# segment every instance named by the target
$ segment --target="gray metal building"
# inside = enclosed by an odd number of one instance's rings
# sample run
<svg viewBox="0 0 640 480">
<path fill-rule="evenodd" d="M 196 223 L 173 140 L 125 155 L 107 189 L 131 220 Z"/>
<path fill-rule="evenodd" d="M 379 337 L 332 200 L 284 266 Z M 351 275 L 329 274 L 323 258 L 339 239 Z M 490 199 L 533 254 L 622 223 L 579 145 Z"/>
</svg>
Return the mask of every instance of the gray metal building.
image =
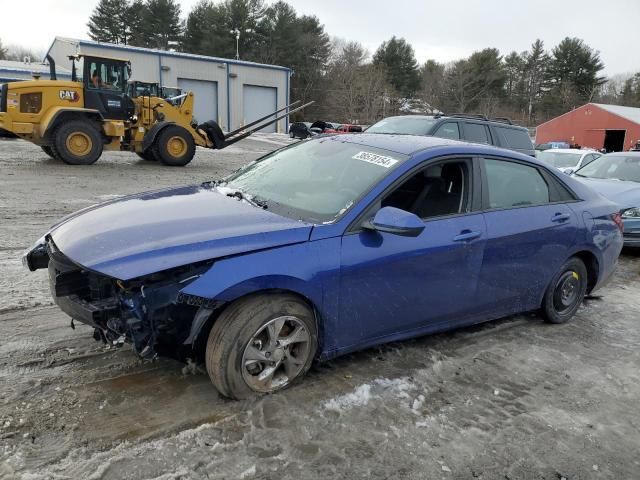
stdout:
<svg viewBox="0 0 640 480">
<path fill-rule="evenodd" d="M 65 38 L 57 36 L 48 51 L 58 66 L 69 66 L 68 56 L 80 53 L 84 54 L 129 59 L 132 66 L 132 79 L 147 82 L 156 82 L 163 86 L 176 87 L 195 92 L 194 115 L 198 121 L 216 120 L 225 131 L 233 130 L 289 104 L 289 90 L 291 70 L 285 67 L 183 53 Z M 288 131 L 288 118 L 266 128 L 262 131 L 284 133 Z"/>
<path fill-rule="evenodd" d="M 45 80 L 49 80 L 49 66 L 38 62 L 28 61 L 19 62 L 19 61 L 0 60 L 0 83 L 28 80 L 32 80 L 36 77 Z M 71 80 L 71 71 L 63 67 L 57 69 L 57 75 L 60 80 Z"/>
</svg>

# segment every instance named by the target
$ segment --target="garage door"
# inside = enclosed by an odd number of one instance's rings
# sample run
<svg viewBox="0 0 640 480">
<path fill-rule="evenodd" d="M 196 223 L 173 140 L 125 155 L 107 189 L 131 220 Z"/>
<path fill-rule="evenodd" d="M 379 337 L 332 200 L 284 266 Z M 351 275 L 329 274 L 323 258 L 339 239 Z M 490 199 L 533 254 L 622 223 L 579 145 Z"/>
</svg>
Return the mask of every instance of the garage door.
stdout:
<svg viewBox="0 0 640 480">
<path fill-rule="evenodd" d="M 178 78 L 178 87 L 184 92 L 191 91 L 195 94 L 194 109 L 194 116 L 197 120 L 199 124 L 209 120 L 213 120 L 218 121 L 218 93 L 217 82 L 213 81 L 208 81 Z"/>
<path fill-rule="evenodd" d="M 248 85 L 243 85 L 243 125 L 247 124 L 277 110 L 277 89 L 272 87 L 267 87 Z M 263 132 L 276 132 L 276 124 L 272 124 L 262 129 Z"/>
</svg>

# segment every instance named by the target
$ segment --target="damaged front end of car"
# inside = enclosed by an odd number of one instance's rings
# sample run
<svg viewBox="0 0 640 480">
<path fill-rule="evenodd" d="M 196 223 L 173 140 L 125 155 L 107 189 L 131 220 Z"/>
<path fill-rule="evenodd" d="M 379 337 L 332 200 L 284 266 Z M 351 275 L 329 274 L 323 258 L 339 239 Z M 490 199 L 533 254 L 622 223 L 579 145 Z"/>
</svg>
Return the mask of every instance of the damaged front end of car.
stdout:
<svg viewBox="0 0 640 480">
<path fill-rule="evenodd" d="M 107 344 L 119 346 L 126 342 L 131 344 L 135 352 L 142 358 L 153 358 L 159 354 L 181 359 L 192 356 L 196 337 L 204 321 L 202 312 L 210 315 L 219 305 L 214 301 L 181 293 L 184 288 L 212 267 L 213 260 L 203 261 L 142 276 L 134 279 L 122 280 L 82 267 L 64 255 L 56 246 L 51 237 L 47 235 L 23 256 L 23 262 L 29 270 L 48 268 L 51 293 L 56 304 L 72 319 L 71 326 L 76 321 L 92 326 L 94 330 L 94 338 Z"/>
</svg>

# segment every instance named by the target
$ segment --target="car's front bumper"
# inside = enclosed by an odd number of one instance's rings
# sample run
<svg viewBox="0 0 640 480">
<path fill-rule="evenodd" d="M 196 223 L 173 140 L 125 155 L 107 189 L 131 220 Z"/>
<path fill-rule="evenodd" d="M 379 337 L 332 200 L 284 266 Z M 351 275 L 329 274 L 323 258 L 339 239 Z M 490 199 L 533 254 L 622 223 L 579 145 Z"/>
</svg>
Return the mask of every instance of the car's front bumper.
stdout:
<svg viewBox="0 0 640 480">
<path fill-rule="evenodd" d="M 640 218 L 623 218 L 624 227 L 623 235 L 624 247 L 640 247 Z"/>
</svg>

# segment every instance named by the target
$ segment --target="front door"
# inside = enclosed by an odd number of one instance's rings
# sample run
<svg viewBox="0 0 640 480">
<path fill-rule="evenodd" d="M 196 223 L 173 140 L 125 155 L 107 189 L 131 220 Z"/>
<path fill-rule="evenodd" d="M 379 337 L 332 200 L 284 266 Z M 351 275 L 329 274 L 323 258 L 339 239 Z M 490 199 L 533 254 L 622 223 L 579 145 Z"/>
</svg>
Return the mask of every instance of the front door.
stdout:
<svg viewBox="0 0 640 480">
<path fill-rule="evenodd" d="M 373 215 L 378 207 L 391 206 L 413 212 L 424 220 L 425 228 L 418 237 L 404 237 L 393 234 L 361 229 L 345 234 L 342 241 L 341 260 L 340 323 L 345 326 L 344 332 L 338 332 L 339 347 L 347 349 L 350 345 L 377 342 L 442 328 L 462 321 L 473 312 L 478 275 L 481 267 L 486 231 L 483 214 L 472 212 L 472 169 L 470 160 L 451 160 L 420 170 L 380 199 L 369 213 Z"/>
<path fill-rule="evenodd" d="M 105 119 L 123 120 L 128 118 L 128 99 L 125 95 L 127 87 L 128 71 L 123 61 L 85 57 L 84 64 L 85 108 L 99 110 Z"/>
</svg>

